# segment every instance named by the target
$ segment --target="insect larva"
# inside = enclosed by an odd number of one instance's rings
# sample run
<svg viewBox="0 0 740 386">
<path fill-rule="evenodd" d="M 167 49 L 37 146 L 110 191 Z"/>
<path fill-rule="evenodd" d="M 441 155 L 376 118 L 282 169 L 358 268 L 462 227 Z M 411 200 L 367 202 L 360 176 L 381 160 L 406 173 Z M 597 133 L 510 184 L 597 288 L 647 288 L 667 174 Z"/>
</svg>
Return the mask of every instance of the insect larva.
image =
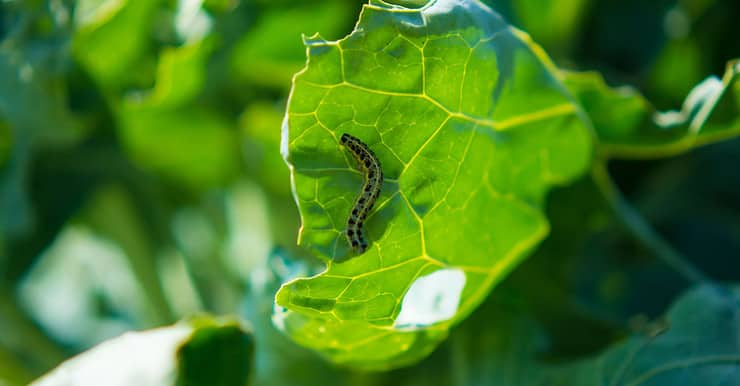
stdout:
<svg viewBox="0 0 740 386">
<path fill-rule="evenodd" d="M 368 243 L 363 234 L 363 224 L 367 216 L 372 209 L 379 195 L 383 181 L 383 174 L 380 163 L 372 150 L 358 138 L 345 133 L 341 136 L 341 144 L 344 146 L 353 154 L 365 176 L 362 189 L 353 206 L 347 221 L 347 227 L 345 234 L 352 249 L 356 254 L 362 254 L 367 249 Z"/>
</svg>

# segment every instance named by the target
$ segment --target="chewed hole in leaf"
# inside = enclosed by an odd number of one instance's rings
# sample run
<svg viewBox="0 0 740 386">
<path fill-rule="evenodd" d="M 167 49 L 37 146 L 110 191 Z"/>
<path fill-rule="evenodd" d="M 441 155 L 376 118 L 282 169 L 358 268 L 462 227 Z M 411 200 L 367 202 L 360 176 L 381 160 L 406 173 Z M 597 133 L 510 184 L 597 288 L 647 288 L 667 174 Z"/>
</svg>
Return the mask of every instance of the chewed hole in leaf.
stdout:
<svg viewBox="0 0 740 386">
<path fill-rule="evenodd" d="M 416 279 L 407 292 L 403 299 L 400 313 L 396 319 L 394 327 L 401 329 L 411 329 L 424 327 L 449 320 L 456 314 L 466 279 L 465 273 L 459 269 L 444 269 Z"/>
</svg>

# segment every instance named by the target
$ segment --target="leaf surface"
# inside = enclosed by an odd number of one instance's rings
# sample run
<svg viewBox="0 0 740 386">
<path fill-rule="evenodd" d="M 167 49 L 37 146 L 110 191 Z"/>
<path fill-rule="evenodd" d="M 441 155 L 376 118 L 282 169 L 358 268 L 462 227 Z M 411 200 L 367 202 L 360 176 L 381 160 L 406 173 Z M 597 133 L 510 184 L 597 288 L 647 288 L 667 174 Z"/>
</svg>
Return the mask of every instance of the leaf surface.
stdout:
<svg viewBox="0 0 740 386">
<path fill-rule="evenodd" d="M 361 368 L 389 368 L 417 361 L 432 350 L 447 334 L 449 327 L 469 314 L 499 281 L 548 234 L 548 224 L 541 206 L 550 187 L 570 182 L 589 166 L 591 148 L 588 124 L 559 81 L 549 58 L 522 32 L 512 28 L 482 3 L 465 0 L 441 0 L 410 8 L 374 0 L 364 7 L 355 31 L 340 41 L 326 41 L 317 36 L 307 38 L 308 66 L 295 77 L 283 132 L 283 153 L 291 169 L 294 194 L 303 220 L 298 242 L 326 261 L 328 270 L 312 278 L 299 278 L 283 286 L 277 295 L 276 324 L 301 344 L 317 350 L 334 361 Z M 352 158 L 338 143 L 343 132 L 361 138 L 379 157 L 386 179 L 379 199 L 364 228 L 371 244 L 367 253 L 352 257 L 343 233 L 348 216 L 363 179 Z"/>
<path fill-rule="evenodd" d="M 33 228 L 33 208 L 28 196 L 29 184 L 29 170 L 38 150 L 44 148 L 61 148 L 78 143 L 85 136 L 80 123 L 68 110 L 65 86 L 60 80 L 56 69 L 60 64 L 58 59 L 38 60 L 40 56 L 53 58 L 64 50 L 62 42 L 67 38 L 65 33 L 53 28 L 49 35 L 55 39 L 53 43 L 43 44 L 34 39 L 18 36 L 2 40 L 0 46 L 0 239 L 11 239 L 27 235 Z M 8 18 L 13 13 L 8 8 Z"/>
<path fill-rule="evenodd" d="M 103 343 L 63 363 L 46 375 L 34 382 L 31 386 L 86 385 L 192 386 L 201 385 L 226 386 L 243 386 L 247 384 L 253 359 L 254 343 L 251 336 L 235 322 L 221 322 L 203 318 L 167 327 L 140 332 L 128 333 Z"/>
<path fill-rule="evenodd" d="M 657 324 L 652 333 L 634 336 L 628 340 L 611 348 L 595 359 L 582 362 L 564 373 L 569 385 L 639 385 L 644 386 L 681 385 L 737 385 L 740 378 L 740 303 L 740 291 L 705 286 L 690 291 L 676 302 L 668 313 L 665 322 Z"/>
<path fill-rule="evenodd" d="M 695 86 L 688 95 L 680 111 L 659 112 L 636 90 L 630 87 L 609 88 L 601 75 L 595 72 L 580 73 L 562 72 L 565 85 L 572 91 L 588 114 L 592 121 L 599 140 L 599 150 L 608 157 L 623 158 L 659 158 L 681 153 L 698 146 L 740 136 L 740 59 L 728 62 L 726 71 L 722 79 L 712 76 Z"/>
</svg>

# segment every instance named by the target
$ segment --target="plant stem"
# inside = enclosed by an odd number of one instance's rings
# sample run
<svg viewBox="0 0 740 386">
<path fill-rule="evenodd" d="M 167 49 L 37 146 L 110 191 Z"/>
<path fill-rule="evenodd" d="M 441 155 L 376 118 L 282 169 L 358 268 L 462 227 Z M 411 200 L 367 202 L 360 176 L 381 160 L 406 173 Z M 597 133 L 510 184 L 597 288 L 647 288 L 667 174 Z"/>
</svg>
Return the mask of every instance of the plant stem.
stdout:
<svg viewBox="0 0 740 386">
<path fill-rule="evenodd" d="M 740 126 L 716 132 L 702 134 L 701 136 L 695 135 L 688 135 L 674 142 L 650 145 L 616 144 L 602 144 L 600 150 L 602 155 L 606 158 L 610 158 L 628 160 L 645 160 L 666 158 L 682 154 L 696 148 L 730 140 L 740 137 Z"/>
<path fill-rule="evenodd" d="M 612 208 L 614 213 L 632 235 L 646 248 L 652 252 L 667 265 L 683 276 L 692 283 L 697 285 L 713 283 L 711 279 L 694 266 L 657 233 L 645 219 L 641 216 L 637 210 L 626 201 L 608 174 L 605 161 L 601 160 L 596 160 L 592 169 L 592 177 L 608 203 Z"/>
</svg>

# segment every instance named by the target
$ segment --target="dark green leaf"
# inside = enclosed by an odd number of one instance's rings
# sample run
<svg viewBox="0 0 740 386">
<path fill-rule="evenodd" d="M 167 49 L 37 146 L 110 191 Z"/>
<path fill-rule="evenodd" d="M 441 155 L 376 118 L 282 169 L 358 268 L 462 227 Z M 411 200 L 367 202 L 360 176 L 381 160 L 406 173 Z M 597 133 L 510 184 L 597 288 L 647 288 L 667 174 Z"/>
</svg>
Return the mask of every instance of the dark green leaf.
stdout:
<svg viewBox="0 0 740 386">
<path fill-rule="evenodd" d="M 220 325 L 206 320 L 203 325 L 199 325 L 187 342 L 180 347 L 177 354 L 178 358 L 178 375 L 177 386 L 245 386 L 252 372 L 254 348 L 254 344 L 252 336 L 248 334 L 236 323 Z"/>
<path fill-rule="evenodd" d="M 739 136 L 740 132 L 740 59 L 727 63 L 727 71 L 721 80 L 711 76 L 695 87 L 687 97 L 681 111 L 659 112 L 636 90 L 629 87 L 609 88 L 599 73 L 577 73 L 563 72 L 563 78 L 570 91 L 574 93 L 592 120 L 599 139 L 599 151 L 608 157 L 621 158 L 656 158 L 669 156 L 687 151 L 697 146 Z"/>
<path fill-rule="evenodd" d="M 586 361 L 564 372 L 562 384 L 574 386 L 581 385 L 630 385 L 651 386 L 674 385 L 739 385 L 740 378 L 740 291 L 736 289 L 730 290 L 717 287 L 706 286 L 691 291 L 676 302 L 668 313 L 664 322 L 658 322 L 649 327 L 642 335 L 637 335 L 607 351 L 594 360 Z"/>
</svg>

